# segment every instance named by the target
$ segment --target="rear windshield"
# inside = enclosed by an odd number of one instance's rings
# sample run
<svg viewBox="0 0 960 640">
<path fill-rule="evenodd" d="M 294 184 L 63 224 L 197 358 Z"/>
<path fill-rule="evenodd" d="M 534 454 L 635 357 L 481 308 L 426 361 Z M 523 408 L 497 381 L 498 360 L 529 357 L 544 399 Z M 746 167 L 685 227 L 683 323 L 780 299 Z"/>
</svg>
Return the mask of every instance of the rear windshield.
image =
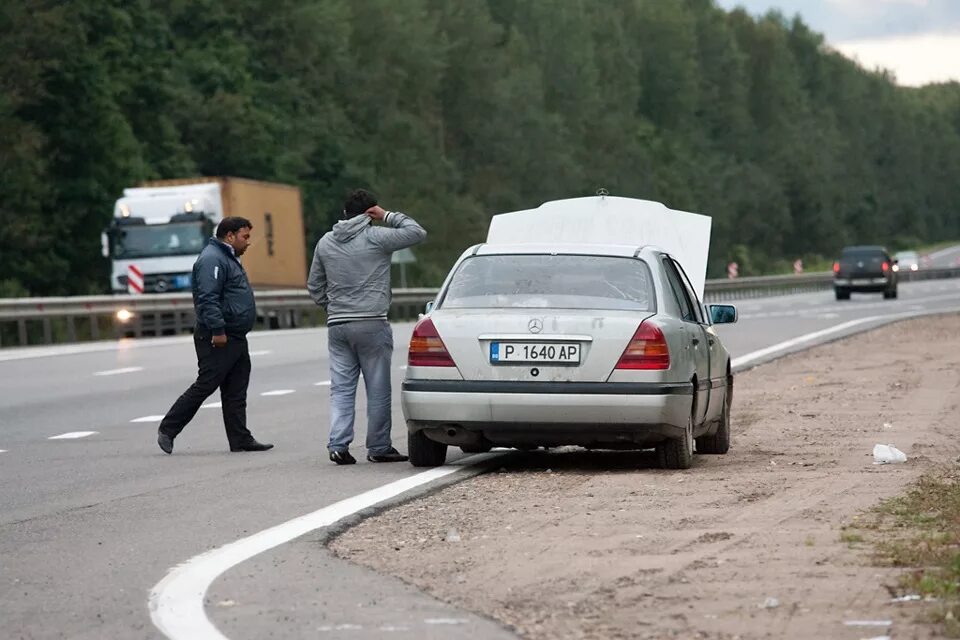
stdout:
<svg viewBox="0 0 960 640">
<path fill-rule="evenodd" d="M 642 260 L 623 257 L 572 255 L 493 255 L 472 257 L 464 261 L 456 271 L 441 303 L 441 308 L 553 308 L 652 311 L 655 306 L 649 269 Z"/>
<path fill-rule="evenodd" d="M 882 250 L 878 249 L 864 248 L 862 249 L 844 249 L 841 255 L 842 259 L 849 260 L 860 260 L 871 259 L 882 260 L 885 256 Z"/>
</svg>

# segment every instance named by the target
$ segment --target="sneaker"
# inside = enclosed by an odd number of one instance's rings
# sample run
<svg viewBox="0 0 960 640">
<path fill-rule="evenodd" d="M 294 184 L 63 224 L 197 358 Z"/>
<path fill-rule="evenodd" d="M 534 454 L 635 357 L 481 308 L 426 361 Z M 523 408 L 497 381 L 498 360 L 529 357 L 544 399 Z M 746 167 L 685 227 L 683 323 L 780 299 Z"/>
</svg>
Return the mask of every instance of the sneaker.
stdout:
<svg viewBox="0 0 960 640">
<path fill-rule="evenodd" d="M 378 454 L 367 454 L 367 461 L 378 463 L 383 462 L 403 462 L 408 460 L 408 456 L 400 453 L 394 448 L 390 448 L 386 453 Z"/>
<path fill-rule="evenodd" d="M 330 460 L 338 465 L 348 465 L 356 463 L 356 459 L 347 451 L 330 451 L 329 456 Z"/>
</svg>

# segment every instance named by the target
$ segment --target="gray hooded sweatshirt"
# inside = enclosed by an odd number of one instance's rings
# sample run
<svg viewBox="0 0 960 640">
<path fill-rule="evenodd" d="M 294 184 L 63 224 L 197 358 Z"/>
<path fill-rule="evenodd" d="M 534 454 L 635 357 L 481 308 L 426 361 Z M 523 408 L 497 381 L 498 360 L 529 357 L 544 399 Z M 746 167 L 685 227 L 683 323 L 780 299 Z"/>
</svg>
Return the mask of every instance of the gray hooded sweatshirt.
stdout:
<svg viewBox="0 0 960 640">
<path fill-rule="evenodd" d="M 307 288 L 313 300 L 326 309 L 328 325 L 366 319 L 386 319 L 391 303 L 391 258 L 393 252 L 421 243 L 428 233 L 415 221 L 401 212 L 387 212 L 382 226 L 374 226 L 371 219 L 363 214 L 336 223 L 332 230 L 324 235 L 317 243 L 307 283 Z"/>
</svg>

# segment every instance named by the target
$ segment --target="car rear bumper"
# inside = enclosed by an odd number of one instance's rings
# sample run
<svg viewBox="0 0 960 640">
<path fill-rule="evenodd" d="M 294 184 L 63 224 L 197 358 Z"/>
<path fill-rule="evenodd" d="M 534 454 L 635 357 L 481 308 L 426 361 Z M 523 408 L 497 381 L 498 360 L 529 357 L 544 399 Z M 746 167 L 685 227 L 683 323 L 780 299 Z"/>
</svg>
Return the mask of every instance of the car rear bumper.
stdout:
<svg viewBox="0 0 960 640">
<path fill-rule="evenodd" d="M 667 437 L 680 437 L 689 421 L 693 396 L 692 384 L 685 383 L 558 383 L 443 381 L 404 381 L 401 398 L 404 415 L 411 431 L 425 430 L 431 439 L 456 445 L 474 444 L 483 438 L 495 444 L 515 444 L 525 442 L 545 445 L 655 442 Z"/>
<path fill-rule="evenodd" d="M 838 289 L 853 291 L 878 292 L 889 289 L 895 284 L 885 277 L 865 277 L 863 278 L 834 278 L 834 287 Z"/>
</svg>

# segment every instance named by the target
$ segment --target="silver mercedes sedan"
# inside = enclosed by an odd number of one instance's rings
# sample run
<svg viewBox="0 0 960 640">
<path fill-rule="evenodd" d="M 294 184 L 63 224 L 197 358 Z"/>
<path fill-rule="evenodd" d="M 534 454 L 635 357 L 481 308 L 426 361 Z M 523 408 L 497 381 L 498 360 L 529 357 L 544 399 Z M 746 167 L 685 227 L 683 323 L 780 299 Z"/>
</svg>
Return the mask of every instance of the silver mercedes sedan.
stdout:
<svg viewBox="0 0 960 640">
<path fill-rule="evenodd" d="M 402 388 L 402 409 L 407 422 L 409 459 L 415 467 L 442 466 L 449 445 L 467 452 L 483 452 L 495 446 L 525 448 L 573 445 L 604 449 L 655 448 L 661 468 L 684 469 L 691 467 L 694 453 L 724 454 L 729 450 L 733 378 L 729 356 L 713 325 L 737 321 L 737 311 L 732 305 L 703 305 L 680 263 L 665 251 L 651 246 L 559 244 L 482 244 L 469 248 L 456 262 L 438 294 L 416 326 L 409 345 L 408 366 Z"/>
</svg>

